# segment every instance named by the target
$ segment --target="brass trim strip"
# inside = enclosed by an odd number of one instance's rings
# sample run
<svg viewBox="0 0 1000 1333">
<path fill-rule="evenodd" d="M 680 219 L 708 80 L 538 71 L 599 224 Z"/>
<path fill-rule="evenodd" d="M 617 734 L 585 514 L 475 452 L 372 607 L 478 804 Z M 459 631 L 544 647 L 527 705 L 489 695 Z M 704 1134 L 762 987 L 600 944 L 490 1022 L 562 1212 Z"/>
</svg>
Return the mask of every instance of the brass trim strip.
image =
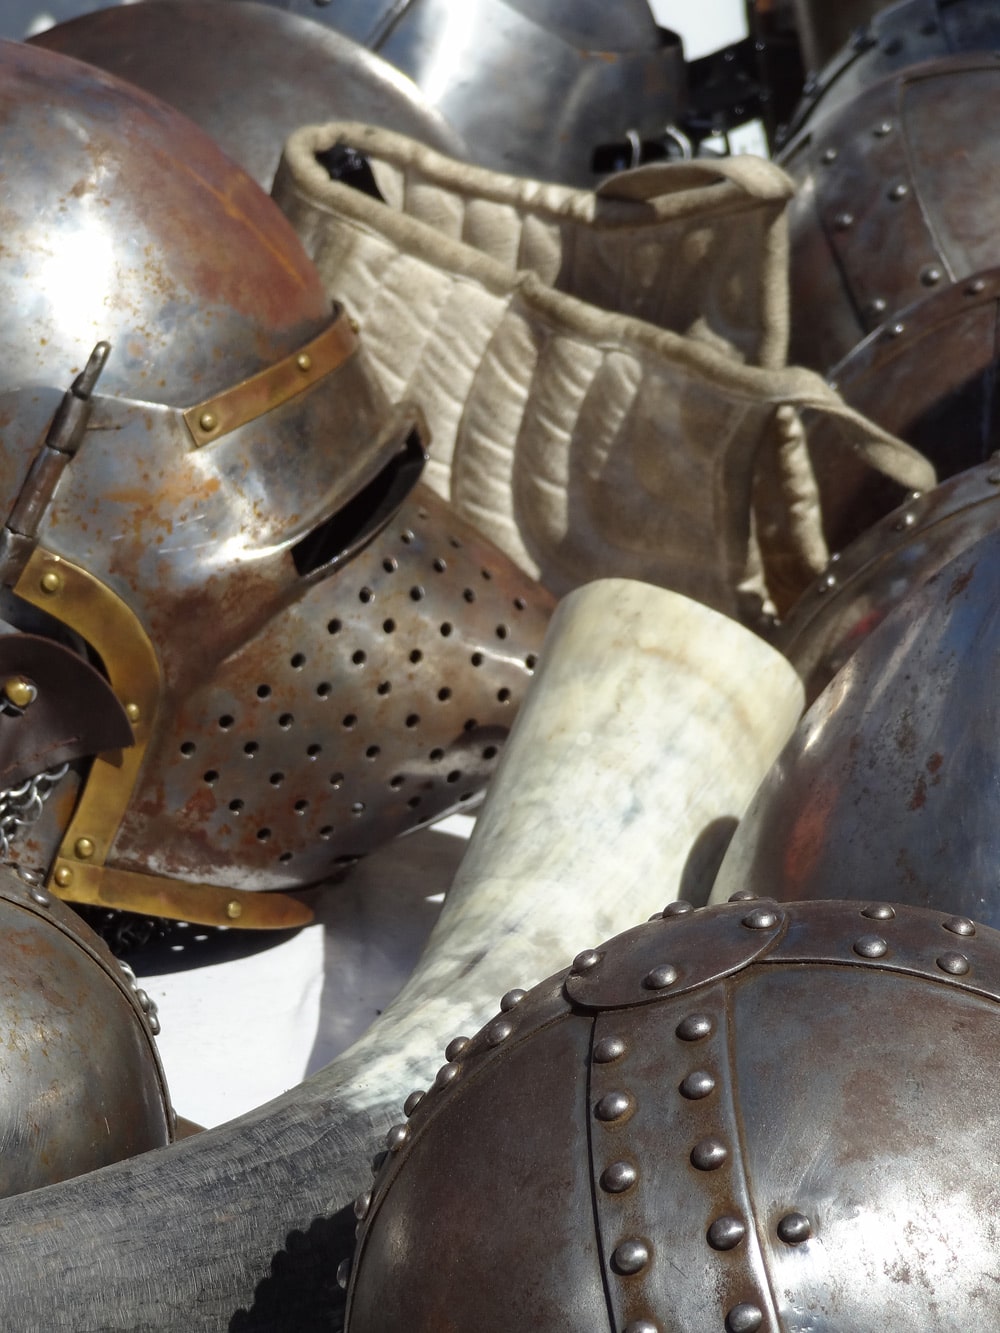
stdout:
<svg viewBox="0 0 1000 1333">
<path fill-rule="evenodd" d="M 356 352 L 359 345 L 357 323 L 338 308 L 329 327 L 295 353 L 217 395 L 185 410 L 182 415 L 196 447 L 209 444 L 293 398 L 339 367 Z"/>
<path fill-rule="evenodd" d="M 200 883 L 188 883 L 106 866 L 99 866 L 70 859 L 58 859 L 54 868 L 56 876 L 61 866 L 72 870 L 72 884 L 65 888 L 52 881 L 49 886 L 56 895 L 76 901 L 202 925 L 264 930 L 289 929 L 309 924 L 315 918 L 312 909 L 285 893 L 237 890 Z"/>
</svg>

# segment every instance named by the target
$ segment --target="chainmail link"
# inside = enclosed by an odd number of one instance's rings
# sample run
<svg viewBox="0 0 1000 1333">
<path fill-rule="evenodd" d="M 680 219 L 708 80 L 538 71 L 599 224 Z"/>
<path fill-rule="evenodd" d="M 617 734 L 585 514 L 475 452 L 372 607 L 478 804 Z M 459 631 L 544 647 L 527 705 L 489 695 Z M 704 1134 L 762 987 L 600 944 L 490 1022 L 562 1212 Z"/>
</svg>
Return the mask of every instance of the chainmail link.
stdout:
<svg viewBox="0 0 1000 1333">
<path fill-rule="evenodd" d="M 41 815 L 45 801 L 58 783 L 69 771 L 69 763 L 65 763 L 36 775 L 17 786 L 0 792 L 0 862 L 10 864 L 12 844 L 19 830 L 36 822 Z"/>
</svg>

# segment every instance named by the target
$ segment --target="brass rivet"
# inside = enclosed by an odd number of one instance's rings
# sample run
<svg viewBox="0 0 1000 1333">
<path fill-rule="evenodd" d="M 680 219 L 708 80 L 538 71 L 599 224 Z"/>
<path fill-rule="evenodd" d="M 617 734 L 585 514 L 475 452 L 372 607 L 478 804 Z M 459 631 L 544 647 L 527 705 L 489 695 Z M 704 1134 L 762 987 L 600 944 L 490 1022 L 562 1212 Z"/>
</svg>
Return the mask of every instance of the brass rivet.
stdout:
<svg viewBox="0 0 1000 1333">
<path fill-rule="evenodd" d="M 73 872 L 71 868 L 67 866 L 60 866 L 56 871 L 54 877 L 56 883 L 61 887 L 67 887 L 73 882 Z"/>
<path fill-rule="evenodd" d="M 75 855 L 80 859 L 87 859 L 93 856 L 95 849 L 95 843 L 89 838 L 84 836 L 77 839 L 74 847 Z"/>
<path fill-rule="evenodd" d="M 44 573 L 40 580 L 40 587 L 43 592 L 50 595 L 57 593 L 62 589 L 62 579 L 60 575 L 54 571 L 50 570 Z"/>
<path fill-rule="evenodd" d="M 218 418 L 213 412 L 205 411 L 199 416 L 199 427 L 205 432 L 212 432 L 218 427 Z"/>
<path fill-rule="evenodd" d="M 18 708 L 25 708 L 31 704 L 37 696 L 37 689 L 32 683 L 22 676 L 9 677 L 4 683 L 3 691 L 8 700 Z"/>
<path fill-rule="evenodd" d="M 227 917 L 232 920 L 239 919 L 243 913 L 243 906 L 238 900 L 230 900 L 226 905 L 225 912 Z"/>
<path fill-rule="evenodd" d="M 360 326 L 358 320 L 353 317 L 349 319 L 349 325 L 352 331 L 356 334 L 358 334 L 360 330 Z"/>
<path fill-rule="evenodd" d="M 130 722 L 138 722 L 141 716 L 141 712 L 140 707 L 136 704 L 131 702 L 125 705 L 125 709 L 126 715 Z"/>
<path fill-rule="evenodd" d="M 312 358 L 306 353 L 300 353 L 296 359 L 296 364 L 301 371 L 308 372 L 312 367 Z"/>
</svg>

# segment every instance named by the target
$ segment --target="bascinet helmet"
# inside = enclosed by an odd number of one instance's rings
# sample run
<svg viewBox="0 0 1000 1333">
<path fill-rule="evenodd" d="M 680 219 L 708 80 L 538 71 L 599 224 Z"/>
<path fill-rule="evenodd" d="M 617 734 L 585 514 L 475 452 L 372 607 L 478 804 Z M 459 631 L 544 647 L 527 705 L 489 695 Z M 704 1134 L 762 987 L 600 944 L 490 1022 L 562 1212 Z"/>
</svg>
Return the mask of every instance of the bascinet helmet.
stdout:
<svg viewBox="0 0 1000 1333">
<path fill-rule="evenodd" d="M 470 159 L 488 168 L 581 186 L 592 185 L 599 174 L 602 147 L 631 144 L 637 166 L 644 140 L 660 140 L 681 107 L 684 83 L 683 52 L 677 35 L 657 25 L 646 0 L 625 0 L 610 7 L 601 0 L 372 0 L 334 0 L 318 9 L 312 0 L 268 0 L 331 26 L 371 49 L 409 76 L 465 141 Z"/>
<path fill-rule="evenodd" d="M 70 660 L 106 679 L 107 726 L 118 730 L 86 772 L 70 769 L 30 828 L 37 793 L 3 792 L 0 825 L 14 806 L 22 821 L 15 856 L 65 898 L 210 923 L 282 926 L 309 918 L 294 899 L 243 892 L 310 885 L 383 841 L 471 798 L 483 786 L 531 671 L 550 600 L 417 480 L 425 457 L 415 411 L 390 405 L 366 366 L 352 319 L 329 303 L 291 228 L 261 190 L 184 117 L 108 75 L 43 50 L 9 44 L 0 47 L 0 162 L 6 175 L 0 291 L 8 316 L 0 391 L 0 506 L 5 516 L 0 562 L 9 625 L 66 647 Z M 39 704 L 39 683 L 8 654 L 11 688 L 0 726 L 22 726 Z M 60 693 L 79 705 L 63 658 Z M 40 742 L 36 773 L 52 768 Z"/>
<path fill-rule="evenodd" d="M 963 550 L 910 592 L 861 644 L 811 706 L 752 801 L 730 843 L 712 893 L 716 900 L 743 886 L 787 900 L 869 896 L 891 882 L 895 900 L 956 911 L 993 925 L 1000 924 L 997 866 L 1000 859 L 1000 787 L 997 780 L 997 755 L 1000 750 L 1000 708 L 993 685 L 1000 644 L 1000 537 L 995 529 Z M 909 555 L 920 557 L 919 542 Z"/>
<path fill-rule="evenodd" d="M 4 1147 L 0 1170 L 0 1198 L 71 1178 L 170 1142 L 174 1118 L 154 1041 L 157 1025 L 155 1008 L 132 976 L 76 914 L 38 886 L 26 883 L 8 868 L 0 867 L 0 1013 L 4 1034 L 0 1106 Z"/>
<path fill-rule="evenodd" d="M 570 971 L 501 1001 L 500 1012 L 472 1040 L 455 1040 L 431 1090 L 407 1100 L 407 1120 L 391 1130 L 372 1192 L 356 1201 L 361 1224 L 348 1295 L 347 1333 L 534 1329 L 621 1333 L 833 1333 L 871 1333 L 917 1326 L 958 1333 L 996 1325 L 1000 1232 L 995 1224 L 996 1057 L 1000 1057 L 1000 933 L 946 913 L 869 903 L 830 902 L 788 906 L 758 899 L 694 911 L 676 903 L 660 918 L 579 955 Z"/>
</svg>

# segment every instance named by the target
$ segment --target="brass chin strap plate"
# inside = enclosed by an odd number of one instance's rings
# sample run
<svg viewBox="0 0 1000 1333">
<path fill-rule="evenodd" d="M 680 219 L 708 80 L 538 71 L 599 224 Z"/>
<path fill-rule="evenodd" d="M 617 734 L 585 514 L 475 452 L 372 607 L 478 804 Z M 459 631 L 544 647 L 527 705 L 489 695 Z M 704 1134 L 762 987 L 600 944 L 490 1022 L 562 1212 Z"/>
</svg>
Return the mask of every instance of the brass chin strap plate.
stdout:
<svg viewBox="0 0 1000 1333">
<path fill-rule="evenodd" d="M 14 588 L 16 595 L 52 614 L 79 633 L 101 655 L 112 687 L 133 729 L 134 745 L 97 754 L 47 880 L 47 887 L 60 898 L 201 924 L 273 929 L 304 925 L 314 914 L 295 899 L 276 893 L 255 893 L 167 879 L 109 867 L 105 863 L 140 772 L 160 699 L 161 675 L 157 654 L 142 624 L 122 599 L 85 569 L 37 547 Z"/>
<path fill-rule="evenodd" d="M 183 416 L 195 445 L 199 447 L 209 444 L 277 407 L 309 388 L 348 360 L 358 349 L 357 324 L 338 308 L 330 325 L 324 332 L 293 354 L 221 393 L 185 410 Z"/>
</svg>

